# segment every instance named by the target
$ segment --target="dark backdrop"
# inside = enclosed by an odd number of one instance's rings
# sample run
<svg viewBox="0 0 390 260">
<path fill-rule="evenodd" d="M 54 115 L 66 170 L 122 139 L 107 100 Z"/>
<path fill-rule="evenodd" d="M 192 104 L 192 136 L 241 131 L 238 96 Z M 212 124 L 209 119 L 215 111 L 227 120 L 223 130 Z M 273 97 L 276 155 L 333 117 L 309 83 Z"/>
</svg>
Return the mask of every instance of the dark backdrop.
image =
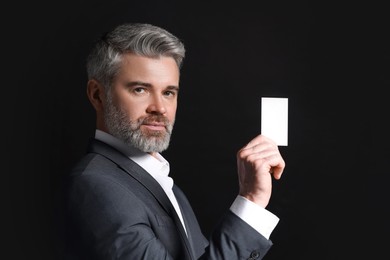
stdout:
<svg viewBox="0 0 390 260">
<path fill-rule="evenodd" d="M 1 254 L 8 255 L 8 259 L 61 259 L 61 212 L 58 207 L 62 176 L 85 151 L 87 140 L 95 132 L 94 112 L 86 97 L 85 57 L 96 37 L 121 22 L 149 22 L 166 28 L 181 38 L 186 45 L 187 53 L 182 73 L 178 113 L 171 146 L 163 155 L 169 160 L 175 182 L 185 191 L 193 205 L 205 233 L 209 233 L 223 211 L 227 210 L 237 193 L 237 183 L 235 155 L 238 149 L 260 132 L 260 98 L 264 96 L 289 97 L 289 146 L 280 148 L 287 164 L 283 178 L 274 184 L 274 192 L 268 208 L 282 219 L 270 238 L 275 242 L 266 259 L 379 259 L 388 254 L 389 213 L 388 200 L 388 105 L 385 94 L 389 84 L 388 15 L 384 6 L 339 2 L 335 4 L 317 4 L 293 1 L 249 4 L 244 2 L 195 4 L 182 1 L 24 1 L 4 6 L 1 27 L 3 92 L 1 103 L 3 115 L 2 134 L 2 248 Z"/>
</svg>

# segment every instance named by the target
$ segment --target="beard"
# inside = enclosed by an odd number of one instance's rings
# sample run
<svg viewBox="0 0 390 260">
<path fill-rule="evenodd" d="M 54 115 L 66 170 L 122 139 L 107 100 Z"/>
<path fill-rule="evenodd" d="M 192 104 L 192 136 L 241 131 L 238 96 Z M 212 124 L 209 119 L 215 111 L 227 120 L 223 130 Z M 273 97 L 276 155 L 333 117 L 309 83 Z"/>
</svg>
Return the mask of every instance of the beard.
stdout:
<svg viewBox="0 0 390 260">
<path fill-rule="evenodd" d="M 107 127 L 110 134 L 121 140 L 127 144 L 147 153 L 156 152 L 161 152 L 167 149 L 169 145 L 174 122 L 170 122 L 166 117 L 158 114 L 140 118 L 136 121 L 132 121 L 125 111 L 118 107 L 113 103 L 110 91 L 108 91 L 106 109 L 104 112 L 104 119 Z M 153 130 L 142 130 L 140 125 L 156 122 L 163 123 L 165 126 L 165 131 Z"/>
</svg>

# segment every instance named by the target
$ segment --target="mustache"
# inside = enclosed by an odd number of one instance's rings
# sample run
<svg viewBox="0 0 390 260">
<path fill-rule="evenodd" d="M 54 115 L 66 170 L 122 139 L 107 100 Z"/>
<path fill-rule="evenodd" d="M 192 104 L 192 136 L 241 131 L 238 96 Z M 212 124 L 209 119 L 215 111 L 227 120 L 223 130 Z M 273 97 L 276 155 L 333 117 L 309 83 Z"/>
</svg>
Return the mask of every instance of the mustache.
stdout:
<svg viewBox="0 0 390 260">
<path fill-rule="evenodd" d="M 151 115 L 153 116 L 149 116 L 142 118 L 141 117 L 138 121 L 139 124 L 148 124 L 157 122 L 158 123 L 163 123 L 165 127 L 166 126 L 170 125 L 170 121 L 165 116 L 159 115 Z"/>
</svg>

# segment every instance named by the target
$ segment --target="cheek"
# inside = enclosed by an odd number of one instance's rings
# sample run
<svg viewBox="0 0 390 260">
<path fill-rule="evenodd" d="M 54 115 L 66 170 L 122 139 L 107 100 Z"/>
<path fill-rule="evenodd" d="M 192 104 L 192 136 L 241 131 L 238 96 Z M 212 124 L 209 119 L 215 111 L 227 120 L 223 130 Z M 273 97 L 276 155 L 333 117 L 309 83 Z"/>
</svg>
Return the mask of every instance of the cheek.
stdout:
<svg viewBox="0 0 390 260">
<path fill-rule="evenodd" d="M 132 120 L 135 120 L 143 116 L 144 114 L 144 108 L 142 104 L 143 103 L 137 104 L 138 103 L 124 102 L 122 103 L 121 104 L 121 109 L 127 116 L 129 118 Z"/>
<path fill-rule="evenodd" d="M 169 117 L 170 119 L 174 119 L 176 115 L 177 105 L 177 104 L 173 105 L 169 108 Z"/>
</svg>

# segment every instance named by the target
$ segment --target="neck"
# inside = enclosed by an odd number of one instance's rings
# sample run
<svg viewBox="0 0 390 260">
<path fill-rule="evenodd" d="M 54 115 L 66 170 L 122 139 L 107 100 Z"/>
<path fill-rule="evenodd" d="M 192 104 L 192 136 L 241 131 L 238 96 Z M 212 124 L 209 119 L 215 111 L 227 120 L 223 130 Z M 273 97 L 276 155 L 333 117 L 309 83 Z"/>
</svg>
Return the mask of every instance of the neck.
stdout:
<svg viewBox="0 0 390 260">
<path fill-rule="evenodd" d="M 157 156 L 157 152 L 149 152 L 149 154 L 157 159 L 159 159 Z"/>
</svg>

